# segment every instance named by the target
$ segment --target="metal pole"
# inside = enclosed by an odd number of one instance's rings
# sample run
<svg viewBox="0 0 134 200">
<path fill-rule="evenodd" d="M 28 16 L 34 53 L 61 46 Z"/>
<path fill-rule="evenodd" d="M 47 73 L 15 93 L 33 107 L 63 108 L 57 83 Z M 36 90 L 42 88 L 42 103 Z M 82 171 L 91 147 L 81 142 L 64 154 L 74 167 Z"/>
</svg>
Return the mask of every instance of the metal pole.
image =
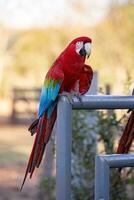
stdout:
<svg viewBox="0 0 134 200">
<path fill-rule="evenodd" d="M 133 167 L 134 165 L 134 154 L 113 154 L 109 155 L 98 155 L 96 156 L 95 165 L 95 200 L 109 200 L 109 169 L 112 168 L 130 167 Z"/>
<path fill-rule="evenodd" d="M 76 98 L 73 99 L 73 106 L 72 104 L 73 109 L 105 109 L 130 109 L 134 108 L 134 96 L 121 96 L 103 95 L 83 95 L 82 98 L 82 103 Z"/>
<path fill-rule="evenodd" d="M 103 157 L 97 156 L 96 155 L 95 164 L 95 200 L 109 200 L 109 166 L 108 164 Z"/>
<path fill-rule="evenodd" d="M 110 168 L 115 168 L 130 167 L 134 167 L 134 154 L 113 154 L 109 155 L 101 155 L 101 157 L 103 157 L 108 164 Z"/>
<path fill-rule="evenodd" d="M 57 136 L 56 155 L 56 200 L 70 200 L 71 190 L 71 150 L 72 130 L 72 107 L 71 105 L 65 97 L 61 97 L 58 103 L 58 107 L 57 124 Z"/>
</svg>

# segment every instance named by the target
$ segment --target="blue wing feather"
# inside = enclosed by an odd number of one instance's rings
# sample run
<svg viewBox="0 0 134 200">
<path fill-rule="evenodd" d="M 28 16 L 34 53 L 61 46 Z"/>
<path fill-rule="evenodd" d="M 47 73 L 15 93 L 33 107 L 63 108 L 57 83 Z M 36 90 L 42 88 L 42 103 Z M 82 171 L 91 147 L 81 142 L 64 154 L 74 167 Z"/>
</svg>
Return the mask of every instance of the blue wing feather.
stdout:
<svg viewBox="0 0 134 200">
<path fill-rule="evenodd" d="M 38 117 L 40 118 L 44 112 L 48 109 L 55 100 L 57 97 L 60 89 L 61 83 L 59 82 L 54 82 L 53 78 L 52 80 L 50 80 L 49 84 L 44 85 L 41 92 L 39 107 L 38 113 Z M 49 110 L 49 114 L 50 116 L 50 112 Z"/>
</svg>

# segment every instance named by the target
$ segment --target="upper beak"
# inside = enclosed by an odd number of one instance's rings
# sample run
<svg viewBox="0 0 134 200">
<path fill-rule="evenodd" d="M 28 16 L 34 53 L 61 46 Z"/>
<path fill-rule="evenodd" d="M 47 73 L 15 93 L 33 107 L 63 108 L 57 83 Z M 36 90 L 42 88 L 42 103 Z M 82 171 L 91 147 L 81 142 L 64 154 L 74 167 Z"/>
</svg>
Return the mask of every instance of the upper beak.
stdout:
<svg viewBox="0 0 134 200">
<path fill-rule="evenodd" d="M 86 53 L 88 59 L 91 53 L 91 43 L 85 43 L 84 46 Z"/>
</svg>

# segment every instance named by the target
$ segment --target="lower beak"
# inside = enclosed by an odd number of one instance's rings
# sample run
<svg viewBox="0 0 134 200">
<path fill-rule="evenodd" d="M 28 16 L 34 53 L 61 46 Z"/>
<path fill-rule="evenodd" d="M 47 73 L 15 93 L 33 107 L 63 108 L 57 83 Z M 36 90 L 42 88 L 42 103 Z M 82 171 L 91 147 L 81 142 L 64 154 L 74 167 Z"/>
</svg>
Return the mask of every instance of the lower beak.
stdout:
<svg viewBox="0 0 134 200">
<path fill-rule="evenodd" d="M 86 56 L 87 54 L 85 47 L 83 45 L 83 49 L 82 47 L 79 53 L 81 56 Z"/>
<path fill-rule="evenodd" d="M 87 60 L 90 56 L 91 52 L 87 54 Z"/>
</svg>

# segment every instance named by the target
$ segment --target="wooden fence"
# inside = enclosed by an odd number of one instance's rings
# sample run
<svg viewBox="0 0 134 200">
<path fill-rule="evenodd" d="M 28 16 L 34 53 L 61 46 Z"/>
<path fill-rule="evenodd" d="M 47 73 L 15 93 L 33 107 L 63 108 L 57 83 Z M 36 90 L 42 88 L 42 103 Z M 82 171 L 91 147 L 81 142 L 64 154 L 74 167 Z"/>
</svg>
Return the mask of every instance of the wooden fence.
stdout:
<svg viewBox="0 0 134 200">
<path fill-rule="evenodd" d="M 28 88 L 30 89 L 24 88 L 14 88 L 13 90 L 12 105 L 11 122 L 15 123 L 28 122 L 32 120 L 32 119 L 36 117 L 36 116 L 38 105 L 40 94 L 40 88 Z"/>
</svg>

